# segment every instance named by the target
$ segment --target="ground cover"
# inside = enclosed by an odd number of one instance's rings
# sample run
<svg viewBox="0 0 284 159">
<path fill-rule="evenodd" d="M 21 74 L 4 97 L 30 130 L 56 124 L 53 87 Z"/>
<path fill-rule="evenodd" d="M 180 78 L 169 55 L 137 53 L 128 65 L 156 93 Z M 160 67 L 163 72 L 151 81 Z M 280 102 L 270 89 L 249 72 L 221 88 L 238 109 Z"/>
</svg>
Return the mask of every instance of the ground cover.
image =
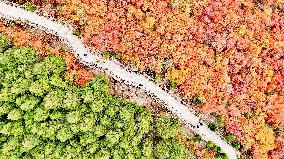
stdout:
<svg viewBox="0 0 284 159">
<path fill-rule="evenodd" d="M 279 1 L 175 1 L 106 1 L 77 1 L 58 1 L 54 3 L 46 1 L 32 1 L 39 11 L 51 15 L 65 23 L 75 27 L 74 34 L 82 37 L 86 43 L 103 52 L 106 58 L 112 55 L 125 64 L 138 68 L 159 81 L 164 80 L 170 88 L 179 89 L 179 94 L 193 104 L 196 111 L 218 114 L 223 116 L 225 129 L 236 136 L 238 141 L 247 149 L 251 150 L 254 158 L 281 157 L 284 151 L 280 148 L 283 138 L 283 32 L 283 3 Z M 216 127 L 211 125 L 212 129 Z"/>
</svg>

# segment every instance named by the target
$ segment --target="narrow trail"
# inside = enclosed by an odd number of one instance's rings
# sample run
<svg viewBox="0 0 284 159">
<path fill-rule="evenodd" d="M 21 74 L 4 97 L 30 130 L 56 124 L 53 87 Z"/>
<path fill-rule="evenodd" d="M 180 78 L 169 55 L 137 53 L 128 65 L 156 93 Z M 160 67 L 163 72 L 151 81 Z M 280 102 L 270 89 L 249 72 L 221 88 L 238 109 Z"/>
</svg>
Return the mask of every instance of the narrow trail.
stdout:
<svg viewBox="0 0 284 159">
<path fill-rule="evenodd" d="M 47 32 L 53 34 L 57 36 L 63 40 L 63 42 L 67 42 L 68 45 L 75 54 L 76 52 L 76 57 L 83 63 L 88 66 L 92 68 L 98 68 L 102 69 L 105 73 L 112 77 L 116 80 L 136 87 L 141 89 L 145 91 L 156 100 L 164 106 L 175 115 L 179 118 L 179 120 L 185 124 L 191 129 L 202 137 L 206 141 L 211 141 L 220 147 L 224 153 L 226 153 L 230 159 L 237 159 L 240 153 L 233 148 L 233 147 L 228 144 L 219 136 L 214 132 L 209 129 L 204 122 L 192 112 L 188 108 L 187 106 L 183 105 L 179 99 L 177 99 L 144 76 L 136 73 L 130 72 L 123 68 L 123 66 L 112 61 L 103 59 L 95 52 L 90 52 L 78 37 L 72 35 L 72 31 L 68 28 L 58 23 L 54 20 L 36 14 L 25 10 L 14 4 L 9 4 L 9 5 L 2 1 L 0 1 L 0 18 L 8 20 L 16 20 L 27 23 L 32 26 L 41 28 Z"/>
</svg>

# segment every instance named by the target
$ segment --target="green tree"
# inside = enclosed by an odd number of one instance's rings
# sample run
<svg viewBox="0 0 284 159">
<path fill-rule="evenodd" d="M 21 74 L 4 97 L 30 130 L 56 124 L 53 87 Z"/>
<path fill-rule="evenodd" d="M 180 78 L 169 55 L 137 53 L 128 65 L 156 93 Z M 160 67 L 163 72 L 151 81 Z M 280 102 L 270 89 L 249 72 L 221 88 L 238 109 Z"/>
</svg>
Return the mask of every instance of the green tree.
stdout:
<svg viewBox="0 0 284 159">
<path fill-rule="evenodd" d="M 2 53 L 12 44 L 10 42 L 4 35 L 0 34 L 0 53 Z"/>
<path fill-rule="evenodd" d="M 160 142 L 156 147 L 156 157 L 160 159 L 186 159 L 188 158 L 187 154 L 187 150 L 185 148 L 181 143 L 176 141 L 172 139 L 168 139 L 170 140 L 165 140 Z"/>
<path fill-rule="evenodd" d="M 58 57 L 50 56 L 40 59 L 36 57 L 36 53 L 29 47 L 17 47 L 9 48 L 8 42 L 0 36 L 0 106 L 0 159 L 16 159 L 21 158 L 25 159 L 36 158 L 48 159 L 67 158 L 145 158 L 149 159 L 154 158 L 155 155 L 160 158 L 186 158 L 187 154 L 184 146 L 174 138 L 179 131 L 180 124 L 173 119 L 166 116 L 158 116 L 156 127 L 153 127 L 154 119 L 151 112 L 134 102 L 130 102 L 120 98 L 111 96 L 108 91 L 109 87 L 109 81 L 107 77 L 103 76 L 98 76 L 93 79 L 85 86 L 80 88 L 62 78 L 66 65 L 64 61 Z M 151 134 L 157 135 L 164 140 L 157 143 Z"/>
<path fill-rule="evenodd" d="M 175 137 L 178 133 L 180 126 L 180 124 L 175 120 L 170 117 L 164 115 L 160 115 L 157 119 L 156 124 L 156 131 L 158 135 L 165 139 L 167 139 Z"/>
</svg>

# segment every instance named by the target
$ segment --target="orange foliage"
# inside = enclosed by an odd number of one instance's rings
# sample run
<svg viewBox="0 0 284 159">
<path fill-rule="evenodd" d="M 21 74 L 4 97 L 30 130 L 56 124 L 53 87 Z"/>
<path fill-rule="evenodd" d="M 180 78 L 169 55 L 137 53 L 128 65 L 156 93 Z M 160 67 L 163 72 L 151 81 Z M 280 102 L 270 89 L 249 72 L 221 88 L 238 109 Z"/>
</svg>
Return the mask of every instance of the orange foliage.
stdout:
<svg viewBox="0 0 284 159">
<path fill-rule="evenodd" d="M 73 23 L 74 27 L 79 29 L 86 44 L 94 47 L 100 51 L 122 52 L 122 63 L 127 64 L 135 63 L 142 71 L 148 68 L 154 69 L 158 74 L 163 73 L 168 80 L 175 80 L 181 95 L 191 99 L 195 94 L 200 93 L 204 95 L 207 102 L 199 107 L 194 107 L 197 111 L 221 113 L 227 120 L 226 129 L 236 134 L 240 142 L 253 150 L 254 155 L 257 159 L 260 155 L 267 156 L 267 152 L 273 148 L 273 136 L 272 129 L 266 126 L 266 122 L 271 123 L 274 127 L 278 127 L 283 130 L 284 120 L 283 121 L 284 69 L 284 19 L 282 10 L 284 3 L 278 0 L 157 0 L 110 0 L 106 1 L 96 0 L 65 0 L 60 10 L 55 11 L 61 21 L 67 21 Z M 258 113 L 258 118 L 246 119 L 242 116 L 246 113 L 251 114 Z M 270 140 L 262 142 L 261 138 Z M 271 92 L 276 92 L 272 97 Z M 69 62 L 73 68 L 73 62 Z M 21 37 L 24 39 L 29 37 Z"/>
<path fill-rule="evenodd" d="M 155 0 L 110 0 L 105 3 L 99 0 L 73 0 L 64 2 L 63 10 L 58 12 L 62 20 L 71 19 L 82 31 L 82 37 L 87 44 L 101 51 L 119 52 L 123 54 L 122 63 L 127 63 L 133 59 L 139 59 L 137 66 L 143 71 L 147 68 L 153 69 L 158 73 L 165 73 L 166 79 L 175 81 L 178 85 L 180 94 L 190 99 L 197 93 L 202 93 L 205 97 L 207 102 L 203 105 L 194 109 L 205 112 L 215 112 L 225 115 L 227 123 L 226 128 L 236 134 L 243 145 L 253 149 L 255 157 L 260 155 L 267 156 L 267 152 L 273 148 L 273 133 L 271 128 L 265 126 L 266 121 L 277 127 L 283 127 L 284 122 L 283 117 L 284 111 L 282 107 L 283 103 L 277 101 L 282 100 L 284 79 L 284 29 L 283 17 L 279 8 L 269 5 L 282 6 L 283 4 L 276 0 L 271 1 L 239 0 Z M 256 119 L 244 119 L 242 114 L 247 113 L 251 114 L 258 111 L 259 115 Z M 273 91 L 277 92 L 274 98 L 264 94 Z M 261 140 L 261 138 L 270 140 L 266 142 Z"/>
<path fill-rule="evenodd" d="M 279 128 L 284 132 L 284 121 L 283 123 L 284 117 L 284 96 L 280 96 L 274 95 L 268 98 L 268 102 L 267 105 L 264 110 L 265 110 L 268 115 L 267 120 L 275 126 Z"/>
<path fill-rule="evenodd" d="M 55 48 L 51 47 L 48 42 L 44 40 L 46 38 L 42 35 L 35 35 L 28 32 L 24 30 L 20 27 L 16 25 L 15 24 L 12 28 L 8 28 L 2 23 L 4 22 L 0 21 L 0 31 L 3 35 L 4 34 L 10 38 L 15 46 L 30 46 L 37 52 L 38 56 L 42 57 L 48 55 L 49 53 L 53 55 L 62 57 L 66 62 L 67 66 L 67 74 L 72 74 L 73 77 L 68 79 L 72 79 L 77 85 L 82 86 L 89 82 L 94 76 L 93 72 L 91 70 L 84 67 L 78 63 L 78 61 L 74 56 L 72 53 L 66 52 L 61 52 L 59 46 Z"/>
<path fill-rule="evenodd" d="M 240 110 L 232 108 L 229 114 L 228 115 L 230 116 L 230 120 L 226 122 L 227 130 L 237 135 L 238 139 L 243 145 L 245 148 L 249 148 L 252 149 L 254 159 L 255 158 L 260 159 L 264 159 L 268 157 L 268 152 L 274 149 L 274 142 L 275 138 L 274 133 L 272 128 L 266 125 L 265 118 L 266 118 L 266 114 L 264 113 L 259 109 L 255 111 L 252 117 L 247 118 L 243 117 Z"/>
</svg>

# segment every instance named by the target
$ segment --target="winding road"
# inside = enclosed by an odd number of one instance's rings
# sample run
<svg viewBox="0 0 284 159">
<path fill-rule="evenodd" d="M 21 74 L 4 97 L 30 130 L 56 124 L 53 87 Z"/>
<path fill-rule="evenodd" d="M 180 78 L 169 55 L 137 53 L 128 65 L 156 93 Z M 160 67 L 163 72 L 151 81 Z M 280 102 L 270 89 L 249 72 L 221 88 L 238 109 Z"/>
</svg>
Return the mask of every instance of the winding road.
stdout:
<svg viewBox="0 0 284 159">
<path fill-rule="evenodd" d="M 88 50 L 79 38 L 73 35 L 71 29 L 70 29 L 55 21 L 50 18 L 44 17 L 28 11 L 15 4 L 8 4 L 0 0 L 0 18 L 8 20 L 16 20 L 27 23 L 32 26 L 40 28 L 47 32 L 57 36 L 61 39 L 64 40 L 76 55 L 77 58 L 83 63 L 88 66 L 92 68 L 99 68 L 107 74 L 115 79 L 119 81 L 139 88 L 145 91 L 159 102 L 175 115 L 179 118 L 179 120 L 185 124 L 191 129 L 202 137 L 206 141 L 211 141 L 220 147 L 224 153 L 228 155 L 229 159 L 237 159 L 239 156 L 239 152 L 234 149 L 233 147 L 228 144 L 219 136 L 214 132 L 209 129 L 204 122 L 192 112 L 188 108 L 187 106 L 182 104 L 180 100 L 176 98 L 169 93 L 165 91 L 153 82 L 146 77 L 142 75 L 132 72 L 127 71 L 123 66 L 114 62 L 114 61 L 102 59 L 96 52 L 92 52 Z"/>
</svg>

